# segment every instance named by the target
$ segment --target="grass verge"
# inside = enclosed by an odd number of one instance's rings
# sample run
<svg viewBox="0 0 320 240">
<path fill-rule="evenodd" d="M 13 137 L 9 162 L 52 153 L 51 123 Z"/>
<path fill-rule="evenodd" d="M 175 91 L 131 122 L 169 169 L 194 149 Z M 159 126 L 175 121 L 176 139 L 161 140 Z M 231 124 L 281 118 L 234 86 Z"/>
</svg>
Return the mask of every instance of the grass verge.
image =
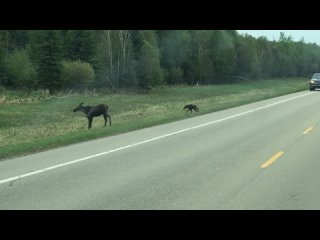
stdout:
<svg viewBox="0 0 320 240">
<path fill-rule="evenodd" d="M 165 87 L 153 90 L 147 94 L 128 93 L 108 94 L 98 93 L 81 95 L 75 94 L 62 95 L 30 102 L 20 102 L 14 101 L 0 104 L 0 159 L 12 157 L 45 150 L 56 147 L 93 139 L 114 135 L 130 131 L 174 121 L 197 116 L 262 100 L 308 89 L 307 80 L 299 78 L 283 79 L 264 80 L 224 85 L 202 86 L 189 87 L 185 86 Z M 75 113 L 71 111 L 81 102 L 92 105 L 100 103 L 105 103 L 109 105 L 109 113 L 112 118 L 112 126 L 103 127 L 104 121 L 103 117 L 93 118 L 93 128 L 89 131 L 87 127 L 87 120 L 83 113 Z M 182 109 L 185 103 L 195 103 L 200 109 L 200 113 L 186 114 Z M 1 99 L 5 98 L 2 93 Z"/>
</svg>

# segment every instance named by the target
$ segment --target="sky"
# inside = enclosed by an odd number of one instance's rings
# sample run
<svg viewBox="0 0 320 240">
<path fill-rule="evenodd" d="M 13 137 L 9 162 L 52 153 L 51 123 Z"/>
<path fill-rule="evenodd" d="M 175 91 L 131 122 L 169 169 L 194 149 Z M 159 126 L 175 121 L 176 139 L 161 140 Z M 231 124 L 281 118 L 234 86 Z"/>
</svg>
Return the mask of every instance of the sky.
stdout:
<svg viewBox="0 0 320 240">
<path fill-rule="evenodd" d="M 278 41 L 280 36 L 280 32 L 284 32 L 285 36 L 292 36 L 294 42 L 295 41 L 300 41 L 302 37 L 303 38 L 305 43 L 315 43 L 319 45 L 320 45 L 320 30 L 238 30 L 237 29 L 238 33 L 243 34 L 247 33 L 252 36 L 257 38 L 261 36 L 266 36 L 268 40 L 272 41 L 274 40 Z"/>
</svg>

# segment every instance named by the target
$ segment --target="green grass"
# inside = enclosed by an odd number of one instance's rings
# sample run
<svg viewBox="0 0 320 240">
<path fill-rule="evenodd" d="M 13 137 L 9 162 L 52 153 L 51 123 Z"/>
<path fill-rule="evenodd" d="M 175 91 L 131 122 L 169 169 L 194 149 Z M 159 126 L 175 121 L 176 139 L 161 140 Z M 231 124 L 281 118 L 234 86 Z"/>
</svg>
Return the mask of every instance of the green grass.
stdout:
<svg viewBox="0 0 320 240">
<path fill-rule="evenodd" d="M 264 80 L 226 85 L 202 86 L 189 87 L 185 86 L 165 87 L 153 90 L 147 94 L 140 94 L 131 92 L 115 94 L 105 93 L 97 93 L 58 95 L 50 98 L 20 103 L 10 92 L 11 99 L 4 94 L 0 95 L 0 99 L 4 99 L 0 105 L 0 159 L 36 152 L 56 147 L 102 137 L 109 136 L 164 123 L 196 116 L 237 106 L 265 99 L 308 89 L 308 84 L 306 79 L 286 79 Z M 104 121 L 103 117 L 93 118 L 93 128 L 89 131 L 87 127 L 87 120 L 83 113 L 75 113 L 71 110 L 81 102 L 92 105 L 100 103 L 105 103 L 109 105 L 109 113 L 112 118 L 112 126 L 103 127 Z M 185 103 L 194 103 L 198 105 L 200 112 L 187 115 L 182 109 Z"/>
</svg>

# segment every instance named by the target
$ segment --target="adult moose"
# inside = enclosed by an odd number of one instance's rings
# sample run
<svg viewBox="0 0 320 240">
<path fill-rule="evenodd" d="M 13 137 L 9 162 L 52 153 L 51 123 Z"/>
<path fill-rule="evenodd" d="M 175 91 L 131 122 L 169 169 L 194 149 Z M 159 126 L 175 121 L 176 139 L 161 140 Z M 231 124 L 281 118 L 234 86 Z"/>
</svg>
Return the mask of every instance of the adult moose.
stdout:
<svg viewBox="0 0 320 240">
<path fill-rule="evenodd" d="M 106 126 L 107 122 L 107 118 L 109 118 L 109 124 L 111 127 L 111 118 L 109 114 L 107 113 L 108 109 L 108 105 L 103 104 L 99 104 L 95 106 L 83 106 L 84 103 L 80 103 L 73 111 L 73 112 L 77 112 L 80 111 L 84 113 L 88 119 L 88 128 L 89 130 L 92 126 L 93 117 L 97 117 L 98 116 L 103 115 L 105 122 L 104 126 Z"/>
</svg>

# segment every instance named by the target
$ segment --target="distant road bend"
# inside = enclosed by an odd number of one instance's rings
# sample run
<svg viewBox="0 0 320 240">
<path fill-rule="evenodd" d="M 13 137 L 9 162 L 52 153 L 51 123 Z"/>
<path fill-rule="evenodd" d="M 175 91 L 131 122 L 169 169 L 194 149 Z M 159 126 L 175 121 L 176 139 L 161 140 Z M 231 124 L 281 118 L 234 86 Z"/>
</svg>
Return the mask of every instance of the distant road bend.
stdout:
<svg viewBox="0 0 320 240">
<path fill-rule="evenodd" d="M 234 108 L 119 135 L 73 145 L 22 157 L 0 161 L 0 209 L 320 209 L 320 176 L 318 172 L 320 168 L 320 158 L 318 153 L 320 138 L 320 92 L 303 91 Z"/>
</svg>

